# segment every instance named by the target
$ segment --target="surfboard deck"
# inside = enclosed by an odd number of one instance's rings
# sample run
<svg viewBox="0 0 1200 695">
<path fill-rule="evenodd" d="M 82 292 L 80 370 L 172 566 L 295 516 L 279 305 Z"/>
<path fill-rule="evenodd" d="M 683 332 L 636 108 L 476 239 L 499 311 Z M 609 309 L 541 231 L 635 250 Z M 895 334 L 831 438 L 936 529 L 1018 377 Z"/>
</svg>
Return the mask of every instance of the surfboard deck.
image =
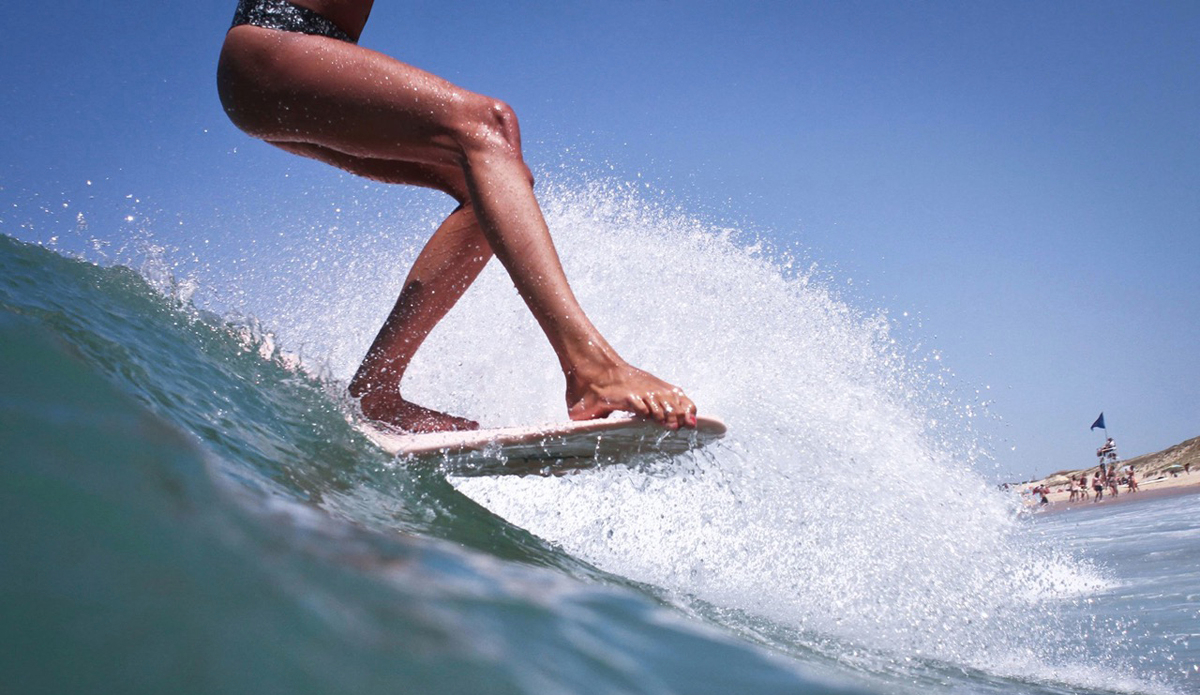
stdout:
<svg viewBox="0 0 1200 695">
<path fill-rule="evenodd" d="M 621 417 L 457 432 L 399 433 L 365 423 L 359 423 L 358 428 L 367 438 L 386 452 L 399 457 L 437 458 L 440 468 L 449 475 L 465 476 L 522 475 L 552 475 L 655 455 L 672 456 L 703 447 L 722 438 L 726 431 L 725 423 L 714 417 L 698 416 L 695 428 L 667 429 L 651 420 Z"/>
</svg>

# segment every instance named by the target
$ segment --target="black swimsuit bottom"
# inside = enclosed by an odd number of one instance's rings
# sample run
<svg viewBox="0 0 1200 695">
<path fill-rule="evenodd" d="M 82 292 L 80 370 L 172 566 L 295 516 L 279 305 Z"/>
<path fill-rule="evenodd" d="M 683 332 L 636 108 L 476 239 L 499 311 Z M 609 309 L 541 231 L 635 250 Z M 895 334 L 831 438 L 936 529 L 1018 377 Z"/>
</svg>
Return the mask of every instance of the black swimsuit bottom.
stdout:
<svg viewBox="0 0 1200 695">
<path fill-rule="evenodd" d="M 250 25 L 265 28 L 327 37 L 351 43 L 358 43 L 343 30 L 330 20 L 316 12 L 283 0 L 240 0 L 231 26 Z"/>
</svg>

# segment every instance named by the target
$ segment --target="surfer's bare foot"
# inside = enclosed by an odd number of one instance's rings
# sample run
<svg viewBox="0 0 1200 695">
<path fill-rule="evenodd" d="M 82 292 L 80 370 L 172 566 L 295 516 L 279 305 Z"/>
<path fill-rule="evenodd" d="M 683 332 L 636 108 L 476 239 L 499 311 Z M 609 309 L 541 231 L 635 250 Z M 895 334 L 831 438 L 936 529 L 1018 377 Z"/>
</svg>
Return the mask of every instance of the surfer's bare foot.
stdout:
<svg viewBox="0 0 1200 695">
<path fill-rule="evenodd" d="M 480 428 L 477 422 L 420 406 L 405 400 L 397 393 L 391 393 L 381 390 L 375 390 L 362 395 L 359 405 L 364 416 L 371 420 L 392 426 L 406 432 L 418 433 L 473 430 Z"/>
<path fill-rule="evenodd" d="M 696 406 L 680 389 L 644 371 L 626 364 L 620 364 L 585 375 L 576 369 L 567 374 L 567 399 L 569 415 L 572 420 L 602 418 L 616 411 L 624 411 L 654 419 L 668 428 L 694 427 L 696 422 Z"/>
</svg>

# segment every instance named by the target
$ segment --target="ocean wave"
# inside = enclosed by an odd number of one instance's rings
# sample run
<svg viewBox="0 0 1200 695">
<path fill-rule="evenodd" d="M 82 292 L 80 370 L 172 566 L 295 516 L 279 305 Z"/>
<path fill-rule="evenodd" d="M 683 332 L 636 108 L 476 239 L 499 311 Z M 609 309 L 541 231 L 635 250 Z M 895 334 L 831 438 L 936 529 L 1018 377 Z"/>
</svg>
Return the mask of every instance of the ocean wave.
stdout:
<svg viewBox="0 0 1200 695">
<path fill-rule="evenodd" d="M 1107 581 L 1102 572 L 1035 534 L 974 469 L 981 452 L 970 432 L 971 403 L 960 404 L 946 386 L 947 376 L 897 342 L 886 315 L 854 309 L 801 257 L 647 199 L 636 188 L 605 182 L 567 186 L 548 183 L 540 192 L 569 277 L 588 314 L 628 360 L 683 385 L 704 410 L 729 422 L 729 439 L 675 474 L 617 467 L 562 478 L 446 481 L 431 467 L 392 463 L 353 431 L 343 387 L 399 284 L 387 281 L 416 250 L 416 239 L 381 271 L 380 250 L 334 238 L 307 245 L 283 266 L 306 269 L 277 297 L 254 298 L 279 283 L 245 281 L 237 309 L 207 307 L 198 299 L 217 278 L 177 280 L 154 245 L 137 271 L 67 258 L 42 248 L 0 237 L 0 309 L 7 313 L 3 360 L 25 371 L 32 353 L 51 356 L 39 375 L 61 372 L 118 405 L 99 406 L 165 436 L 194 488 L 173 504 L 206 512 L 172 527 L 145 515 L 128 534 L 163 546 L 161 565 L 180 564 L 178 587 L 147 603 L 138 591 L 98 592 L 102 616 L 134 610 L 124 629 L 147 629 L 165 643 L 164 674 L 195 668 L 222 685 L 299 685 L 270 660 L 299 666 L 310 691 L 358 683 L 368 690 L 408 678 L 441 692 L 789 692 L 827 689 L 833 683 L 889 692 L 935 683 L 949 690 L 1018 691 L 1092 686 L 1125 668 L 1103 642 L 1123 643 L 1116 627 L 1073 624 L 1046 612 L 1053 601 L 1070 601 Z M 408 372 L 406 396 L 495 426 L 559 419 L 566 413 L 556 360 L 502 270 L 494 263 L 434 333 Z M 30 438 L 2 440 L 35 478 L 52 442 L 75 430 L 48 416 L 28 426 Z M 105 530 L 98 517 L 74 518 L 74 527 L 37 526 L 14 542 L 51 546 L 56 535 Z M 57 556 L 23 582 L 84 581 L 66 557 Z M 140 503 L 138 486 L 166 475 L 155 462 L 122 491 L 117 509 Z M 114 447 L 117 436 L 101 428 L 74 441 L 80 452 Z M 160 455 L 153 435 L 135 457 L 95 456 L 113 469 Z M 267 608 L 214 596 L 212 588 L 245 583 L 237 592 L 263 596 Z M 196 605 L 180 638 L 163 637 L 162 627 L 185 619 L 174 603 Z M 105 587 L 127 582 L 119 552 L 100 578 Z M 42 519 L 39 499 L 23 498 L 13 515 Z M 228 665 L 244 649 L 258 664 L 239 676 Z M 75 616 L 45 621 L 45 634 L 61 635 Z M 212 644 L 197 666 L 181 645 Z M 7 413 L 18 412 L 29 393 L 6 394 Z M 61 474 L 69 479 L 87 464 L 80 453 Z M 235 627 L 245 614 L 252 618 L 251 640 Z M 1123 676 L 1123 690 L 1155 689 Z M 71 647 L 90 653 L 87 633 Z"/>
</svg>

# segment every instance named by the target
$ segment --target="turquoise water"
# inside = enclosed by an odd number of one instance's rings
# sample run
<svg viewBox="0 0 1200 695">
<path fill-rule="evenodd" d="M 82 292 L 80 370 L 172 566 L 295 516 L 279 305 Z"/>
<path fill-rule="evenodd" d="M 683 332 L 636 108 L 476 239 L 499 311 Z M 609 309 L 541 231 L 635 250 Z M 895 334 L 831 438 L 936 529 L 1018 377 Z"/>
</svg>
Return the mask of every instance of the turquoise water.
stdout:
<svg viewBox="0 0 1200 695">
<path fill-rule="evenodd" d="M 547 209 L 569 271 L 583 302 L 606 333 L 649 369 L 680 373 L 675 345 L 700 344 L 687 358 L 689 392 L 732 427 L 724 445 L 672 467 L 610 469 L 560 478 L 447 480 L 430 463 L 393 463 L 352 430 L 340 386 L 379 317 L 357 307 L 378 302 L 337 283 L 355 265 L 322 247 L 329 270 L 303 282 L 330 303 L 278 302 L 255 321 L 201 309 L 156 273 L 93 263 L 0 236 L 0 616 L 0 671 L 6 692 L 799 693 L 960 693 L 1188 692 L 1197 690 L 1197 497 L 1027 519 L 974 471 L 978 457 L 964 409 L 890 337 L 886 320 L 852 311 L 815 280 L 763 250 L 607 190 L 550 194 Z M 492 267 L 414 364 L 411 389 L 434 404 L 498 425 L 561 417 L 561 377 L 503 275 Z M 649 275 L 669 301 L 632 304 L 610 289 Z M 594 259 L 616 254 L 628 268 Z"/>
</svg>

